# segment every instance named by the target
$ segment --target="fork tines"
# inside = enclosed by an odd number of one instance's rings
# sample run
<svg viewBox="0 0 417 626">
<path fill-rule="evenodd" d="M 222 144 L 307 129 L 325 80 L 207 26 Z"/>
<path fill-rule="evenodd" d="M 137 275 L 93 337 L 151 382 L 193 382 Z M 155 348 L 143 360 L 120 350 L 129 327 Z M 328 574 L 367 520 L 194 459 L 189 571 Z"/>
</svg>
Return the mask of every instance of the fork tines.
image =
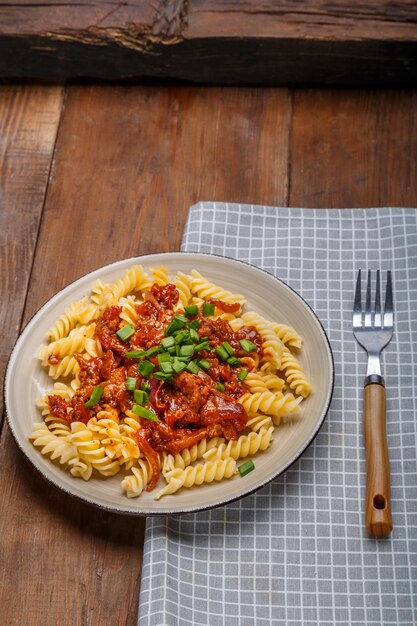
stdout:
<svg viewBox="0 0 417 626">
<path fill-rule="evenodd" d="M 392 280 L 391 271 L 387 270 L 385 301 L 383 317 L 381 320 L 381 286 L 380 269 L 376 270 L 376 284 L 374 309 L 372 310 L 371 298 L 372 282 L 372 270 L 367 271 L 367 279 L 365 310 L 363 315 L 361 303 L 361 270 L 358 271 L 355 294 L 353 314 L 353 323 L 354 327 L 362 327 L 389 328 L 393 326 L 393 307 Z"/>
</svg>

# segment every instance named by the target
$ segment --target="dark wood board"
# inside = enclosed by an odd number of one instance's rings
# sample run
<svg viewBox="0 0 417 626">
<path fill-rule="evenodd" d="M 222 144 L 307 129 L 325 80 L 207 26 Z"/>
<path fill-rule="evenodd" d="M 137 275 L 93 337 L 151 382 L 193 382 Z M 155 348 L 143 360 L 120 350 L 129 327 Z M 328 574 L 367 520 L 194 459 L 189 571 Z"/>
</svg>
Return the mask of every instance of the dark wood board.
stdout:
<svg viewBox="0 0 417 626">
<path fill-rule="evenodd" d="M 40 305 L 57 290 L 86 272 L 114 260 L 139 254 L 178 249 L 189 206 L 201 198 L 211 198 L 284 204 L 288 193 L 287 172 L 291 100 L 286 90 L 261 89 L 107 88 L 69 88 L 61 121 L 28 291 L 24 319 L 25 323 Z M 3 568 L 7 573 L 7 584 L 0 586 L 0 603 L 4 622 L 11 625 L 29 624 L 85 626 L 100 623 L 132 626 L 136 624 L 141 569 L 144 520 L 107 513 L 73 500 L 45 482 L 16 448 L 6 426 L 1 437 L 0 464 L 5 469 L 0 476 L 0 489 L 3 513 L 0 519 L 0 550 Z"/>
<path fill-rule="evenodd" d="M 417 4 L 412 0 L 371 0 L 359 3 L 336 0 L 325 2 L 318 0 L 287 0 L 278 3 L 271 0 L 169 0 L 119 2 L 115 0 L 45 0 L 35 3 L 0 0 L 0 78 L 31 78 L 55 81 L 89 78 L 108 80 L 178 79 L 200 83 L 347 86 L 375 87 L 415 86 L 417 82 Z"/>
<path fill-rule="evenodd" d="M 417 207 L 417 92 L 359 91 L 332 92 L 312 90 L 295 92 L 292 123 L 291 156 L 291 172 L 289 206 L 365 208 L 371 206 L 402 206 Z"/>
</svg>

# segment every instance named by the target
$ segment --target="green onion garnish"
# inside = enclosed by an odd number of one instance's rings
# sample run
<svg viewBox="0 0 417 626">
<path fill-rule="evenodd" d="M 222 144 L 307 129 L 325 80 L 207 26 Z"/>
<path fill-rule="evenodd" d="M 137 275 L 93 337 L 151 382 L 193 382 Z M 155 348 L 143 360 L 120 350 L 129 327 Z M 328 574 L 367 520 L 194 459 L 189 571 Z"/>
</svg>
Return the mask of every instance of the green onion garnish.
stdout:
<svg viewBox="0 0 417 626">
<path fill-rule="evenodd" d="M 232 346 L 226 341 L 224 341 L 221 345 L 226 351 L 230 357 L 234 355 L 234 350 Z"/>
<path fill-rule="evenodd" d="M 218 391 L 220 391 L 224 392 L 225 391 L 225 387 L 222 383 L 218 382 L 217 382 L 215 386 Z"/>
<path fill-rule="evenodd" d="M 218 346 L 215 351 L 217 355 L 221 360 L 226 361 L 228 360 L 229 356 L 229 355 L 223 346 Z"/>
<path fill-rule="evenodd" d="M 240 476 L 242 477 L 246 475 L 255 469 L 255 465 L 251 459 L 249 459 L 239 466 L 238 469 Z"/>
<path fill-rule="evenodd" d="M 135 403 L 139 405 L 142 405 L 146 403 L 148 399 L 148 394 L 144 391 L 135 389 L 133 394 Z"/>
<path fill-rule="evenodd" d="M 127 352 L 126 351 L 125 357 L 127 358 L 136 359 L 145 356 L 146 352 L 142 350 L 135 350 Z"/>
<path fill-rule="evenodd" d="M 192 361 L 186 366 L 186 370 L 191 373 L 194 374 L 198 374 L 199 370 L 200 369 L 198 365 L 195 361 Z"/>
<path fill-rule="evenodd" d="M 176 332 L 175 333 L 175 338 L 174 340 L 175 344 L 180 344 L 184 342 L 186 342 L 190 340 L 190 334 L 188 330 L 181 330 Z"/>
<path fill-rule="evenodd" d="M 182 345 L 180 348 L 180 352 L 179 356 L 188 357 L 192 357 L 194 353 L 194 346 L 192 345 Z"/>
<path fill-rule="evenodd" d="M 146 378 L 152 373 L 155 371 L 155 366 L 149 361 L 145 360 L 140 363 L 138 367 L 138 370 L 141 375 Z"/>
<path fill-rule="evenodd" d="M 189 334 L 190 332 L 190 337 L 193 342 L 199 342 L 200 340 L 198 333 L 195 329 L 190 329 Z"/>
<path fill-rule="evenodd" d="M 204 341 L 194 346 L 194 350 L 196 351 L 210 349 L 210 344 L 207 338 L 204 338 Z"/>
<path fill-rule="evenodd" d="M 185 315 L 189 317 L 194 317 L 192 316 L 198 315 L 198 306 L 196 305 L 192 305 L 188 306 L 185 306 L 184 309 Z"/>
<path fill-rule="evenodd" d="M 172 374 L 173 370 L 173 367 L 171 362 L 163 362 L 161 363 L 160 364 L 160 370 L 165 373 L 170 374 Z"/>
<path fill-rule="evenodd" d="M 161 346 L 153 346 L 147 350 L 145 354 L 147 357 L 151 357 L 156 355 L 163 351 L 163 350 Z"/>
<path fill-rule="evenodd" d="M 154 412 L 149 410 L 142 406 L 135 403 L 131 411 L 135 414 L 146 419 L 153 421 L 159 421 L 157 416 Z"/>
<path fill-rule="evenodd" d="M 207 360 L 201 359 L 203 360 L 199 360 L 198 363 L 199 367 L 207 371 L 211 368 L 212 365 Z"/>
<path fill-rule="evenodd" d="M 172 356 L 167 352 L 163 352 L 163 353 L 158 354 L 158 362 L 160 366 L 162 362 L 163 363 L 169 362 L 172 360 Z"/>
<path fill-rule="evenodd" d="M 238 375 L 238 379 L 243 382 L 248 375 L 250 373 L 246 370 L 242 369 L 239 373 Z"/>
<path fill-rule="evenodd" d="M 215 309 L 215 305 L 211 303 L 208 303 L 204 302 L 202 306 L 202 312 L 205 317 L 209 317 L 214 315 Z"/>
<path fill-rule="evenodd" d="M 173 362 L 172 367 L 175 373 L 180 373 L 186 369 L 187 367 L 187 363 L 179 360 L 180 359 L 175 359 Z"/>
<path fill-rule="evenodd" d="M 131 324 L 127 324 L 116 332 L 116 334 L 122 341 L 126 341 L 128 339 L 135 333 L 135 329 L 133 325 Z"/>
<path fill-rule="evenodd" d="M 103 392 L 103 391 L 102 387 L 98 386 L 96 386 L 93 391 L 88 401 L 84 403 L 85 408 L 91 408 L 95 406 L 100 400 L 102 396 Z"/>
<path fill-rule="evenodd" d="M 132 391 L 135 390 L 137 381 L 137 379 L 133 377 L 127 377 L 126 384 L 126 390 Z"/>
<path fill-rule="evenodd" d="M 170 336 L 162 339 L 161 344 L 164 349 L 168 350 L 168 348 L 170 348 L 174 347 L 175 343 L 174 337 Z"/>
<path fill-rule="evenodd" d="M 188 327 L 195 330 L 199 327 L 201 323 L 199 319 L 196 319 L 189 323 Z"/>
<path fill-rule="evenodd" d="M 241 360 L 235 357 L 231 357 L 227 359 L 227 363 L 231 365 L 233 367 L 237 367 L 241 365 Z"/>
<path fill-rule="evenodd" d="M 141 389 L 146 392 L 148 393 L 150 392 L 150 388 L 149 384 L 144 381 L 142 381 L 141 384 Z"/>
<path fill-rule="evenodd" d="M 257 349 L 257 348 L 256 344 L 255 344 L 249 340 L 245 339 L 239 341 L 240 344 L 244 351 L 245 350 L 247 352 L 251 352 Z"/>
<path fill-rule="evenodd" d="M 166 381 L 172 380 L 172 374 L 170 373 L 159 371 L 153 374 L 154 378 L 159 380 Z"/>
<path fill-rule="evenodd" d="M 168 326 L 165 330 L 165 335 L 172 335 L 175 331 L 179 330 L 185 326 L 188 322 L 188 320 L 185 316 L 178 314 L 180 315 L 175 315 L 174 317 Z"/>
</svg>

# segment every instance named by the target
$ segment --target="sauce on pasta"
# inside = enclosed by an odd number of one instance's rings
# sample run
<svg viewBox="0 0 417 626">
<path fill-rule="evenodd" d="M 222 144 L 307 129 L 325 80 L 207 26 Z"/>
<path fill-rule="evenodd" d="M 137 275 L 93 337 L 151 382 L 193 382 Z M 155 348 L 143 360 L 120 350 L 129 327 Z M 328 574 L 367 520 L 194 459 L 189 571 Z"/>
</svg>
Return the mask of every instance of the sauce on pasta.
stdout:
<svg viewBox="0 0 417 626">
<path fill-rule="evenodd" d="M 139 428 L 133 436 L 152 469 L 152 476 L 147 486 L 148 491 L 152 490 L 160 476 L 160 453 L 177 454 L 206 438 L 222 437 L 229 441 L 236 440 L 240 432 L 246 428 L 248 416 L 239 399 L 248 390 L 240 373 L 252 369 L 256 359 L 261 359 L 263 354 L 263 339 L 255 327 L 244 325 L 235 332 L 226 320 L 203 315 L 201 305 L 197 313 L 188 317 L 187 324 L 182 318 L 183 328 L 170 335 L 170 324 L 183 310 L 176 308 L 180 294 L 174 284 L 154 285 L 145 293 L 143 302 L 135 305 L 137 320 L 128 339 L 123 341 L 117 334 L 124 325 L 120 317 L 122 306 L 110 306 L 103 309 L 96 320 L 95 337 L 103 348 L 103 355 L 87 359 L 79 354 L 74 354 L 80 368 L 80 385 L 71 399 L 52 394 L 48 396 L 50 415 L 70 422 L 82 422 L 86 424 L 107 405 L 124 413 L 135 409 L 135 391 L 143 391 L 141 404 L 154 418 L 138 416 Z M 161 362 L 161 354 L 170 355 L 182 371 L 174 371 L 164 377 Z M 235 313 L 241 305 L 214 299 L 207 301 L 226 313 Z M 103 390 L 100 400 L 92 409 L 85 406 L 97 386 Z M 216 350 L 226 343 L 233 354 L 230 363 L 221 359 Z M 166 352 L 161 342 L 172 335 L 173 339 L 170 352 Z M 175 342 L 181 332 L 188 338 L 185 348 Z M 251 354 L 242 348 L 241 340 L 251 342 L 253 346 Z M 139 365 L 145 361 L 151 364 L 149 373 L 143 373 Z M 189 356 L 180 358 L 182 353 L 192 355 L 193 363 L 201 364 L 191 369 Z M 50 364 L 59 361 L 59 355 L 49 355 Z M 134 380 L 134 388 L 127 389 L 127 379 Z M 189 340 L 190 326 L 194 329 L 194 342 Z"/>
</svg>

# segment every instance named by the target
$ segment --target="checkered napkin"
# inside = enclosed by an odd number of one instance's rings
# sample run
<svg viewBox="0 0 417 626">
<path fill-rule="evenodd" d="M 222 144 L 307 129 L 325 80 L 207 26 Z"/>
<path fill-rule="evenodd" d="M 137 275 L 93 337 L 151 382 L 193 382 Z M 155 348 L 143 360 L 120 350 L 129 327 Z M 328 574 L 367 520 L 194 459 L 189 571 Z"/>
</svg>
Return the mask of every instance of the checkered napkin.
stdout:
<svg viewBox="0 0 417 626">
<path fill-rule="evenodd" d="M 308 210 L 202 202 L 191 208 L 181 250 L 221 254 L 243 260 L 276 274 L 302 295 L 316 311 L 327 332 L 334 352 L 336 377 L 333 401 L 325 424 L 310 448 L 286 473 L 255 494 L 216 510 L 180 517 L 148 518 L 141 589 L 139 626 L 244 626 L 391 625 L 405 626 L 417 624 L 417 479 L 416 454 L 417 230 L 417 211 L 412 209 Z M 365 456 L 362 426 L 362 388 L 366 367 L 366 355 L 353 338 L 351 327 L 352 303 L 357 270 L 361 268 L 393 269 L 395 293 L 395 330 L 392 342 L 383 353 L 383 370 L 387 387 L 387 432 L 391 465 L 393 533 L 387 538 L 377 540 L 367 536 L 364 527 Z"/>
</svg>

